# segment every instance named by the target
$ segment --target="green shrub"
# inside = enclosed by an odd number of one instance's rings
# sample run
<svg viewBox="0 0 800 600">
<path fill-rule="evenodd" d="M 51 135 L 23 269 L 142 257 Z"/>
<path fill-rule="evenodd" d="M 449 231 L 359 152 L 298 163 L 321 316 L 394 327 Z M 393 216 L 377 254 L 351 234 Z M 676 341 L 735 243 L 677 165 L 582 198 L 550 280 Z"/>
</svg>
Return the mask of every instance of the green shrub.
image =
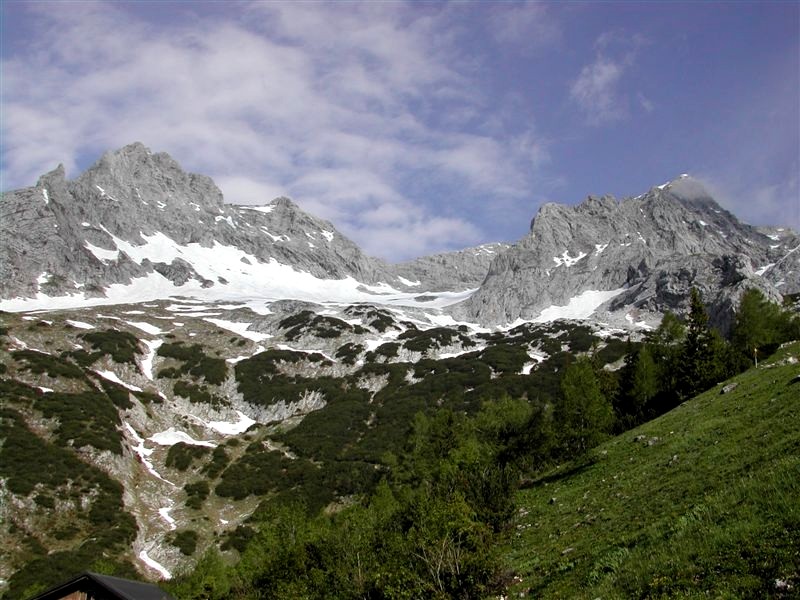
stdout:
<svg viewBox="0 0 800 600">
<path fill-rule="evenodd" d="M 208 482 L 204 480 L 199 480 L 195 482 L 186 484 L 183 489 L 187 494 L 186 507 L 194 509 L 200 509 L 204 500 L 208 497 L 210 490 Z"/>
<path fill-rule="evenodd" d="M 207 446 L 200 446 L 187 444 L 183 442 L 178 442 L 170 447 L 166 459 L 165 463 L 167 467 L 175 468 L 182 472 L 187 470 L 195 460 L 201 459 L 211 452 Z"/>
<path fill-rule="evenodd" d="M 198 538 L 198 533 L 194 530 L 184 530 L 177 532 L 172 536 L 171 543 L 180 549 L 181 553 L 187 556 L 191 556 L 196 550 Z"/>
<path fill-rule="evenodd" d="M 211 459 L 207 465 L 203 468 L 202 472 L 214 480 L 226 467 L 229 463 L 230 459 L 223 446 L 217 446 L 212 453 Z"/>
<path fill-rule="evenodd" d="M 525 348 L 520 346 L 505 344 L 496 344 L 485 349 L 480 355 L 482 360 L 496 371 L 503 373 L 519 373 L 524 365 L 530 358 Z"/>
<path fill-rule="evenodd" d="M 355 364 L 359 356 L 365 349 L 363 345 L 354 343 L 348 343 L 338 348 L 334 356 L 346 364 L 351 365 Z"/>
<path fill-rule="evenodd" d="M 239 525 L 234 530 L 226 532 L 225 539 L 220 547 L 221 550 L 236 549 L 240 554 L 245 551 L 247 544 L 256 536 L 256 531 L 251 527 L 244 525 Z"/>
<path fill-rule="evenodd" d="M 183 363 L 181 367 L 172 370 L 169 375 L 166 374 L 167 370 L 162 368 L 157 377 L 174 377 L 173 373 L 203 377 L 208 383 L 218 385 L 224 382 L 227 375 L 227 367 L 224 359 L 210 357 L 205 354 L 201 345 L 197 344 L 187 346 L 180 342 L 176 342 L 161 345 L 157 351 L 158 355 L 167 358 L 172 358 Z"/>
<path fill-rule="evenodd" d="M 219 405 L 222 401 L 219 397 L 210 393 L 206 386 L 196 385 L 180 380 L 175 382 L 173 389 L 174 394 L 188 399 L 193 403 L 204 403 L 214 405 Z"/>
<path fill-rule="evenodd" d="M 90 445 L 100 450 L 109 450 L 117 454 L 122 454 L 120 435 L 117 428 L 120 424 L 119 416 L 116 408 L 107 395 L 96 391 L 89 391 L 75 394 L 68 394 L 56 392 L 42 395 L 35 400 L 34 407 L 42 412 L 45 417 L 58 419 L 58 425 L 55 431 L 59 443 L 66 446 L 69 442 L 75 447 Z"/>
<path fill-rule="evenodd" d="M 113 360 L 118 363 L 127 363 L 132 365 L 136 364 L 136 355 L 142 353 L 138 345 L 138 339 L 130 333 L 113 329 L 109 329 L 101 332 L 90 332 L 82 334 L 79 337 L 90 343 L 92 347 L 100 356 L 105 355 L 110 355 Z"/>
<path fill-rule="evenodd" d="M 17 361 L 25 363 L 23 369 L 31 372 L 35 374 L 41 374 L 45 373 L 49 376 L 55 378 L 82 379 L 84 374 L 81 368 L 63 357 L 58 357 L 33 350 L 20 350 L 12 352 L 13 358 Z"/>
</svg>

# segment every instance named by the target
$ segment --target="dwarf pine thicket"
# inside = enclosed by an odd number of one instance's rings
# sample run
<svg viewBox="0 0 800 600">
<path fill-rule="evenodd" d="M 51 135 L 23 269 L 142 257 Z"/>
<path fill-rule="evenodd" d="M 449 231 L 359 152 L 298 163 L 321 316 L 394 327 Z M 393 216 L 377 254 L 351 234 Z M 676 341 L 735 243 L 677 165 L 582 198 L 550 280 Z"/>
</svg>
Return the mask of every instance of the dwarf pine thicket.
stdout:
<svg viewBox="0 0 800 600">
<path fill-rule="evenodd" d="M 578 460 L 610 434 L 626 430 L 662 414 L 751 365 L 754 356 L 767 356 L 784 341 L 800 338 L 800 317 L 767 302 L 757 290 L 746 291 L 729 341 L 710 328 L 700 295 L 693 289 L 690 313 L 685 323 L 668 313 L 660 326 L 641 343 L 628 342 L 623 366 L 616 374 L 602 368 L 605 363 L 589 347 L 581 357 L 564 356 L 562 371 L 549 374 L 539 396 L 517 395 L 512 384 L 476 411 L 459 411 L 457 403 L 434 411 L 418 411 L 407 434 L 399 442 L 399 451 L 387 450 L 381 459 L 386 468 L 379 474 L 353 469 L 342 473 L 341 485 L 350 476 L 375 483 L 332 510 L 320 511 L 321 504 L 287 494 L 261 506 L 246 526 L 240 526 L 224 543 L 240 551 L 240 561 L 228 566 L 213 548 L 192 571 L 168 584 L 173 594 L 186 600 L 204 598 L 478 598 L 504 591 L 514 576 L 500 549 L 512 531 L 516 493 L 521 481 L 534 479 L 553 465 Z M 485 361 L 448 372 L 462 384 L 492 361 L 497 369 L 518 372 L 520 365 L 513 348 L 500 345 L 481 356 Z M 302 439 L 312 444 L 316 427 L 326 427 L 311 414 L 300 425 L 285 434 L 288 441 Z M 364 418 L 357 398 L 341 402 L 346 418 Z M 444 361 L 420 361 L 415 370 L 442 370 Z M 391 375 L 400 365 L 374 365 L 375 369 Z M 349 443 L 347 439 L 328 440 L 334 446 Z M 411 408 L 423 406 L 407 398 Z M 426 392 L 438 393 L 438 385 Z"/>
</svg>

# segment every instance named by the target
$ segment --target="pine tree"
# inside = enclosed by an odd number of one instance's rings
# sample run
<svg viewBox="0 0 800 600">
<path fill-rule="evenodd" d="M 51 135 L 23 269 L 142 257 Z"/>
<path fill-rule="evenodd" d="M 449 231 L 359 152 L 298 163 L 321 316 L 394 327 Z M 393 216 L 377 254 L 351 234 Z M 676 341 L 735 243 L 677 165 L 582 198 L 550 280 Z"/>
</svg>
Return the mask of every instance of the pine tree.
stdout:
<svg viewBox="0 0 800 600">
<path fill-rule="evenodd" d="M 708 316 L 700 294 L 696 288 L 692 288 L 690 300 L 690 312 L 687 325 L 687 335 L 682 347 L 678 386 L 678 392 L 681 399 L 688 399 L 708 389 L 729 374 L 726 343 L 717 332 L 710 329 L 708 323 Z"/>
<path fill-rule="evenodd" d="M 613 414 L 610 404 L 603 395 L 589 358 L 581 357 L 566 369 L 561 381 L 562 398 L 556 409 L 556 424 L 562 429 L 561 446 L 568 456 L 578 456 L 598 444 L 613 425 Z"/>
<path fill-rule="evenodd" d="M 635 349 L 629 339 L 627 352 L 624 359 L 624 365 L 620 371 L 620 385 L 617 395 L 616 410 L 619 421 L 618 428 L 623 431 L 642 423 L 646 418 L 647 406 L 659 391 L 659 380 L 658 371 L 649 346 L 645 345 Z"/>
<path fill-rule="evenodd" d="M 649 412 L 653 414 L 661 414 L 674 407 L 678 401 L 678 388 L 681 370 L 683 344 L 686 339 L 686 328 L 673 312 L 666 311 L 658 328 L 646 337 L 646 346 L 656 368 L 657 392 L 650 402 Z"/>
</svg>

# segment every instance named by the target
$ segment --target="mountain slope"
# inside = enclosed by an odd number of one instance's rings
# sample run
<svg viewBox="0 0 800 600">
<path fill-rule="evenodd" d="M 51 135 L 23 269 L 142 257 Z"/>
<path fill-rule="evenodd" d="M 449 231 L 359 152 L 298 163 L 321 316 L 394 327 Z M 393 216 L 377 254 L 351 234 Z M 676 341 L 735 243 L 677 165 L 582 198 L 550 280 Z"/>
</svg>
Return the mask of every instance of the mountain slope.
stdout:
<svg viewBox="0 0 800 600">
<path fill-rule="evenodd" d="M 638 197 L 616 202 L 612 197 L 592 198 L 575 207 L 545 204 L 532 223 L 530 234 L 515 244 L 490 244 L 392 265 L 366 255 L 328 222 L 310 216 L 284 197 L 259 207 L 224 204 L 221 192 L 208 177 L 184 172 L 167 153 L 153 154 L 139 142 L 108 153 L 75 180 L 67 181 L 62 166 L 42 176 L 35 187 L 4 193 L 0 205 L 0 309 L 63 308 L 188 296 L 210 300 L 236 299 L 267 303 L 283 299 L 312 301 L 359 302 L 442 308 L 477 293 L 449 311 L 455 318 L 492 327 L 529 320 L 549 321 L 559 317 L 586 318 L 599 309 L 604 319 L 620 326 L 657 322 L 664 310 L 683 310 L 689 286 L 699 287 L 717 325 L 726 330 L 742 290 L 756 285 L 773 298 L 800 290 L 800 238 L 791 230 L 750 227 L 719 207 L 698 182 L 684 176 Z"/>
<path fill-rule="evenodd" d="M 794 342 L 762 364 L 705 393 L 657 419 L 625 433 L 594 450 L 590 461 L 574 468 L 558 468 L 521 493 L 516 535 L 509 552 L 521 579 L 515 589 L 536 597 L 559 598 L 636 597 L 795 597 L 800 588 L 800 433 L 795 425 L 800 411 L 800 343 Z"/>
<path fill-rule="evenodd" d="M 75 180 L 67 181 L 62 166 L 42 176 L 35 187 L 4 193 L 0 205 L 0 294 L 0 307 L 15 310 L 40 307 L 48 308 L 149 300 L 176 295 L 216 298 L 306 299 L 358 301 L 388 294 L 412 295 L 425 290 L 448 291 L 476 288 L 484 277 L 493 250 L 487 247 L 440 255 L 428 261 L 412 261 L 396 268 L 366 255 L 330 223 L 308 215 L 288 199 L 282 197 L 262 206 L 239 206 L 223 203 L 222 193 L 208 177 L 184 172 L 167 153 L 153 154 L 139 142 L 108 153 Z"/>
<path fill-rule="evenodd" d="M 800 237 L 787 231 L 781 237 L 744 224 L 717 204 L 698 182 L 684 175 L 641 196 L 616 202 L 611 196 L 593 197 L 574 207 L 552 204 L 542 205 L 526 237 L 493 260 L 481 289 L 454 310 L 462 318 L 489 324 L 537 319 L 550 307 L 566 307 L 581 300 L 581 296 L 594 291 L 594 297 L 583 297 L 590 313 L 608 300 L 607 309 L 661 314 L 664 310 L 684 310 L 689 287 L 698 286 L 719 326 L 729 325 L 731 309 L 747 286 L 757 286 L 773 297 L 800 290 Z"/>
</svg>

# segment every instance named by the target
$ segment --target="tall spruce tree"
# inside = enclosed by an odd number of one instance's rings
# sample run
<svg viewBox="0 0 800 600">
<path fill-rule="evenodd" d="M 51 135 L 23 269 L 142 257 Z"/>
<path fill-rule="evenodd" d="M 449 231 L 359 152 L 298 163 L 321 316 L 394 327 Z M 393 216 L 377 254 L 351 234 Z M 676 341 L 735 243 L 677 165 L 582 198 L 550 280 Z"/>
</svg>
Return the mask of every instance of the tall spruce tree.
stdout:
<svg viewBox="0 0 800 600">
<path fill-rule="evenodd" d="M 578 456 L 598 444 L 613 425 L 613 413 L 610 404 L 603 394 L 590 360 L 581 356 L 577 361 L 569 366 L 564 373 L 561 382 L 562 398 L 556 409 L 555 421 L 561 429 L 561 446 L 564 453 L 569 456 Z"/>
<path fill-rule="evenodd" d="M 634 349 L 629 341 L 629 350 L 625 357 L 625 363 L 622 369 L 616 407 L 620 430 L 626 430 L 643 422 L 647 417 L 648 405 L 659 392 L 659 380 L 658 371 L 651 350 L 647 345 Z"/>
<path fill-rule="evenodd" d="M 699 291 L 692 287 L 690 299 L 690 312 L 688 320 L 686 338 L 682 347 L 678 386 L 678 393 L 682 400 L 690 398 L 706 390 L 727 376 L 728 370 L 726 363 L 726 344 L 716 331 L 711 330 L 708 323 L 709 319 Z"/>
<path fill-rule="evenodd" d="M 666 311 L 659 326 L 655 331 L 648 334 L 645 341 L 650 355 L 656 365 L 657 391 L 655 397 L 651 399 L 649 409 L 650 414 L 660 414 L 674 407 L 678 402 L 678 387 L 681 373 L 682 353 L 683 345 L 686 339 L 686 327 L 673 312 Z"/>
</svg>

